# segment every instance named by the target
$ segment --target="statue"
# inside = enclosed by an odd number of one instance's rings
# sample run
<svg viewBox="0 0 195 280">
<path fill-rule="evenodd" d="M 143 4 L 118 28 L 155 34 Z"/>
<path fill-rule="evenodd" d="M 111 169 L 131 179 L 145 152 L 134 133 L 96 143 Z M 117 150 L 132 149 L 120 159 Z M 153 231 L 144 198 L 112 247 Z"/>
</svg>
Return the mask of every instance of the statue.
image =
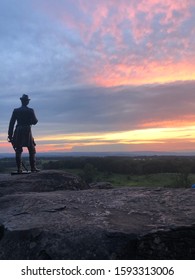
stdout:
<svg viewBox="0 0 195 280">
<path fill-rule="evenodd" d="M 30 100 L 28 96 L 29 95 L 24 94 L 23 95 L 20 99 L 22 104 L 21 103 L 21 107 L 14 109 L 9 123 L 8 136 L 8 141 L 11 142 L 16 154 L 15 154 L 17 169 L 17 173 L 22 173 L 22 160 L 21 158 L 23 150 L 23 147 L 27 147 L 29 154 L 29 159 L 31 170 L 31 172 L 36 172 L 40 171 L 36 168 L 36 160 L 35 156 L 36 152 L 34 139 L 32 135 L 31 129 L 31 125 L 36 125 L 38 121 L 36 117 L 33 109 L 28 107 L 27 104 L 28 106 Z M 14 130 L 14 128 L 16 122 L 16 126 Z"/>
</svg>

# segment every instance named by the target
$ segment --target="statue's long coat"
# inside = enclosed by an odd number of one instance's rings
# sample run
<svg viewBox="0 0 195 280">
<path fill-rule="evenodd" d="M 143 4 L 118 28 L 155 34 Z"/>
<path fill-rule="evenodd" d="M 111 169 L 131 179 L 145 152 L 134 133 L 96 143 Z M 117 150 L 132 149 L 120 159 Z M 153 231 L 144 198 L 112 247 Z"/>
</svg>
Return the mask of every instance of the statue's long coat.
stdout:
<svg viewBox="0 0 195 280">
<path fill-rule="evenodd" d="M 33 109 L 26 106 L 21 106 L 20 108 L 16 108 L 13 112 L 10 121 L 9 125 L 8 134 L 9 138 L 12 139 L 12 144 L 14 148 L 23 147 L 31 147 L 35 145 L 31 130 L 31 125 L 35 125 L 38 121 L 36 117 Z M 14 131 L 14 128 L 16 121 L 17 123 Z"/>
</svg>

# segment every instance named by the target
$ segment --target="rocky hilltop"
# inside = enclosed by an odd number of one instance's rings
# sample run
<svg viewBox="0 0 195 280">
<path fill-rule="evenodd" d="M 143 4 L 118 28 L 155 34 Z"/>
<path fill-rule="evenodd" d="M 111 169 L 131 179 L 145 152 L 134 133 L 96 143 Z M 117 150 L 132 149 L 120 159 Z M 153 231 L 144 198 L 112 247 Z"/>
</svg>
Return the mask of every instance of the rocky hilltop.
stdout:
<svg viewBox="0 0 195 280">
<path fill-rule="evenodd" d="M 173 188 L 157 188 L 153 186 L 149 188 L 141 187 L 126 187 L 114 188 L 109 184 L 94 184 L 89 186 L 78 177 L 61 171 L 50 170 L 32 174 L 12 176 L 7 174 L 0 174 L 0 259 L 132 259 L 195 259 L 195 189 Z"/>
</svg>

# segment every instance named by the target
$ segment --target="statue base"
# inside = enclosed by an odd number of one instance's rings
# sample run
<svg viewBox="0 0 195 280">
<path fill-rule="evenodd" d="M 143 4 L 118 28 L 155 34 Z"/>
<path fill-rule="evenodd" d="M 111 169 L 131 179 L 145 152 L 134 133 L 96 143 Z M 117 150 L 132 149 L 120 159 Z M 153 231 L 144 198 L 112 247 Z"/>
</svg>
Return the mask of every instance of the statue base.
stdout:
<svg viewBox="0 0 195 280">
<path fill-rule="evenodd" d="M 31 174 L 31 171 L 22 171 L 21 173 L 17 171 L 13 171 L 12 173 L 11 171 L 11 175 L 22 175 Z"/>
</svg>

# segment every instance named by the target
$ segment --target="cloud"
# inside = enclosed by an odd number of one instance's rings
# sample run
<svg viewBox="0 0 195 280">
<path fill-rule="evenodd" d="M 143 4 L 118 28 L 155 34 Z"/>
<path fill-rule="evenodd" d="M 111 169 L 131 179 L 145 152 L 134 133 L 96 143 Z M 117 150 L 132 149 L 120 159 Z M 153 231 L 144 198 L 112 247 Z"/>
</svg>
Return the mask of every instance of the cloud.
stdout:
<svg viewBox="0 0 195 280">
<path fill-rule="evenodd" d="M 177 83 L 136 86 L 125 86 L 108 88 L 98 87 L 80 88 L 63 90 L 50 94 L 42 92 L 34 94 L 35 102 L 32 97 L 32 101 L 37 109 L 40 119 L 41 130 L 40 134 L 44 133 L 44 125 L 47 130 L 51 130 L 54 134 L 90 132 L 95 133 L 95 132 L 118 131 L 138 129 L 145 127 L 170 127 L 194 124 L 195 116 L 194 112 L 195 102 L 194 96 L 195 86 L 195 82 L 177 82 Z"/>
<path fill-rule="evenodd" d="M 36 111 L 39 123 L 33 130 L 37 138 L 50 137 L 62 134 L 107 133 L 140 129 L 175 127 L 184 127 L 194 124 L 194 96 L 195 58 L 194 53 L 195 43 L 194 36 L 195 8 L 194 1 L 150 0 L 146 1 L 108 0 L 80 0 L 76 1 L 28 0 L 3 0 L 0 4 L 1 23 L 0 28 L 0 54 L 1 62 L 0 66 L 1 104 L 0 116 L 2 121 L 1 130 L 1 139 L 5 138 L 10 115 L 13 108 L 20 105 L 19 97 L 24 93 L 28 93 L 32 99 L 30 104 Z M 55 145 L 62 144 L 57 139 Z"/>
<path fill-rule="evenodd" d="M 194 78 L 194 22 L 195 18 L 193 1 L 174 1 L 169 0 L 163 1 L 135 1 L 104 1 L 100 0 L 88 1 L 84 0 L 76 1 L 55 1 L 47 0 L 24 1 L 8 0 L 0 3 L 2 23 L 0 30 L 1 38 L 0 49 L 2 62 L 0 67 L 1 73 L 0 83 L 7 93 L 20 90 L 24 91 L 46 89 L 58 89 L 74 85 L 87 85 L 114 86 L 128 84 L 140 84 L 159 82 L 169 82 L 177 80 L 188 80 Z"/>
</svg>

